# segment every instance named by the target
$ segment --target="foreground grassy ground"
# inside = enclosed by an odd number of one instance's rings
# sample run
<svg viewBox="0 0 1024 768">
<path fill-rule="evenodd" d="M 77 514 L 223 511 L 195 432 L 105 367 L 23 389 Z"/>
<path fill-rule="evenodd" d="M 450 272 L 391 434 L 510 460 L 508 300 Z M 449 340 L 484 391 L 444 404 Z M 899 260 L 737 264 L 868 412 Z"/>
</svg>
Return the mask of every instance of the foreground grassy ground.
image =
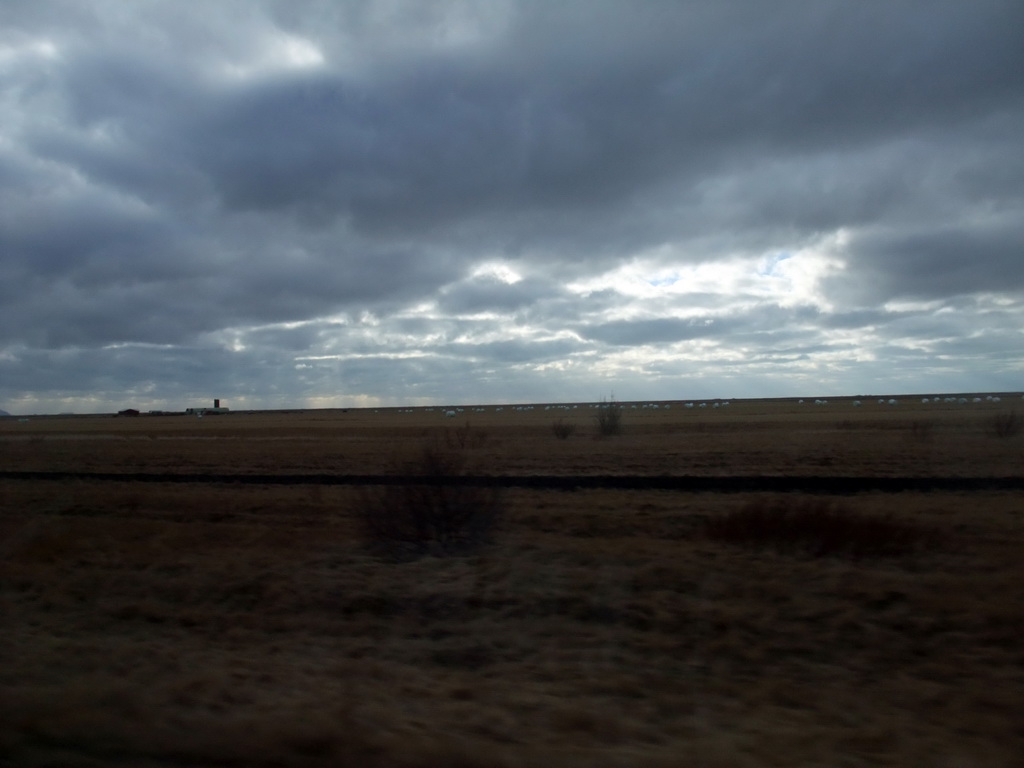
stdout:
<svg viewBox="0 0 1024 768">
<path fill-rule="evenodd" d="M 368 546 L 358 520 L 369 498 L 361 488 L 0 480 L 0 759 L 19 765 L 271 766 L 764 765 L 886 765 L 1011 766 L 1024 754 L 1024 645 L 1024 504 L 1018 494 L 860 494 L 837 501 L 851 519 L 881 521 L 915 533 L 898 548 L 824 550 L 799 537 L 722 537 L 721 521 L 744 511 L 833 511 L 835 499 L 656 492 L 507 490 L 493 544 L 459 556 L 396 559 Z M 167 431 L 139 441 L 90 435 L 65 424 L 51 433 L 67 437 L 5 442 L 4 465 L 45 467 L 65 447 L 105 471 L 124 469 L 133 458 L 105 446 L 145 444 L 144 466 L 180 464 L 241 471 L 264 446 L 238 438 L 221 453 L 189 452 Z M 504 456 L 507 471 L 529 471 L 544 445 L 547 461 L 640 462 L 635 444 L 680 437 L 672 421 L 636 418 L 622 438 L 556 440 L 541 422 L 479 425 L 488 434 L 469 447 L 482 463 Z M 850 433 L 870 438 L 889 455 L 931 452 L 934 464 L 949 451 L 941 422 L 926 436 L 879 426 L 844 427 L 834 418 L 810 430 L 796 418 L 789 436 L 805 452 L 853 464 Z M 1020 474 L 1021 443 L 987 437 L 983 425 L 953 413 L 965 465 L 983 467 L 963 446 L 975 445 Z M 750 473 L 750 431 L 718 431 L 723 473 Z M 376 434 L 368 423 L 355 457 L 381 456 L 403 424 L 386 423 Z M 310 468 L 295 439 L 274 441 L 284 464 Z M 775 426 L 772 437 L 783 452 L 791 448 L 785 429 Z M 224 420 L 217 429 L 243 429 L 245 422 Z"/>
</svg>

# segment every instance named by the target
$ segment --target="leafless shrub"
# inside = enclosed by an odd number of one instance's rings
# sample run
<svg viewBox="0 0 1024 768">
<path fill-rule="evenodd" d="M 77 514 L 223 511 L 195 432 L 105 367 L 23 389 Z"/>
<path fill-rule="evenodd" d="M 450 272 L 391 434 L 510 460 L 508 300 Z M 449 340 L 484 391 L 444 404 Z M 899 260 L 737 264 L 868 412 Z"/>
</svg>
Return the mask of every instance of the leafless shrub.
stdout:
<svg viewBox="0 0 1024 768">
<path fill-rule="evenodd" d="M 564 420 L 559 419 L 552 423 L 552 431 L 556 438 L 564 440 L 571 436 L 575 431 L 576 427 L 574 423 L 565 422 Z"/>
<path fill-rule="evenodd" d="M 445 430 L 443 434 L 443 441 L 446 448 L 454 450 L 464 451 L 481 447 L 487 442 L 487 433 L 482 430 L 473 428 L 467 420 L 463 425 L 452 430 Z"/>
<path fill-rule="evenodd" d="M 454 554 L 469 551 L 489 542 L 502 512 L 500 488 L 469 484 L 466 480 L 468 462 L 465 450 L 448 448 L 438 441 L 424 448 L 414 463 L 399 470 L 406 476 L 396 477 L 396 484 L 368 487 L 359 494 L 356 512 L 366 540 L 370 545 L 391 555 Z"/>
<path fill-rule="evenodd" d="M 597 422 L 599 435 L 604 436 L 619 435 L 622 431 L 622 406 L 613 398 L 609 401 L 602 400 L 595 417 Z"/>
<path fill-rule="evenodd" d="M 1015 436 L 1021 432 L 1024 427 L 1024 420 L 1014 411 L 999 413 L 991 416 L 990 429 L 993 435 L 999 438 L 1007 438 Z"/>
<path fill-rule="evenodd" d="M 822 499 L 758 498 L 733 511 L 710 519 L 705 523 L 705 533 L 710 538 L 728 543 L 758 547 L 769 547 L 784 551 L 803 552 L 815 557 L 846 556 L 857 559 L 866 557 L 893 556 L 909 553 L 920 546 L 936 542 L 936 534 L 931 530 L 886 516 L 857 513 L 838 503 Z"/>
</svg>

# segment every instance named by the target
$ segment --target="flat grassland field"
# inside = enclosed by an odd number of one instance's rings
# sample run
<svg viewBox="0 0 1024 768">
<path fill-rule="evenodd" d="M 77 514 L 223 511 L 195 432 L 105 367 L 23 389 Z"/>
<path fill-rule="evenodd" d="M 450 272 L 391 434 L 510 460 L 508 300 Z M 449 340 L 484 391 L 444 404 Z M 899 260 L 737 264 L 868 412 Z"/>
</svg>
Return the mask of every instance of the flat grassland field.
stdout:
<svg viewBox="0 0 1024 768">
<path fill-rule="evenodd" d="M 1011 766 L 1024 758 L 1024 447 L 1019 395 L 978 402 L 886 402 L 751 400 L 691 408 L 621 404 L 621 434 L 601 435 L 593 406 L 546 408 L 399 409 L 233 413 L 218 416 L 60 417 L 0 420 L 0 765 L 37 766 L 681 766 Z M 808 481 L 842 477 L 842 494 Z M 906 486 L 880 487 L 879 478 L 916 480 Z M 784 478 L 785 493 L 756 480 Z M 688 489 L 685 478 L 717 478 Z"/>
</svg>

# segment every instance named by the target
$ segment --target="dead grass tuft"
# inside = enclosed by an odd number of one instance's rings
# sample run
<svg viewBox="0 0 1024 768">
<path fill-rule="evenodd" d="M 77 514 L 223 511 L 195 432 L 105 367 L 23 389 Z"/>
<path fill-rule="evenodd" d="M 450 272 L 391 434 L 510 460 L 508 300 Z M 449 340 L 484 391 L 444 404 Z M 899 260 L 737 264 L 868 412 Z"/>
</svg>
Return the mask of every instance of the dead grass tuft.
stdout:
<svg viewBox="0 0 1024 768">
<path fill-rule="evenodd" d="M 762 498 L 752 500 L 736 510 L 708 519 L 705 525 L 705 534 L 713 540 L 755 547 L 768 547 L 789 552 L 803 552 L 815 557 L 842 556 L 856 558 L 904 555 L 937 540 L 937 532 L 885 515 L 857 513 L 841 503 L 821 498 L 792 499 L 787 497 Z"/>
<path fill-rule="evenodd" d="M 575 432 L 576 426 L 574 423 L 567 422 L 562 419 L 558 419 L 552 423 L 552 432 L 556 438 L 563 440 L 567 439 Z"/>
</svg>

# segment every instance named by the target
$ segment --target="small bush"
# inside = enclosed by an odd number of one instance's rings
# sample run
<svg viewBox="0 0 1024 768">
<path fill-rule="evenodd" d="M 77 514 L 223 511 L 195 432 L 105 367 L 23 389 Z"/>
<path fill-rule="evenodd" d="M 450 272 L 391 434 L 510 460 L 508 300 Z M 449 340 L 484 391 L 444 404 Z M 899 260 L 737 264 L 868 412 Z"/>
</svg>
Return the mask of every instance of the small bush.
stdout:
<svg viewBox="0 0 1024 768">
<path fill-rule="evenodd" d="M 993 415 L 991 419 L 990 428 L 993 435 L 1000 438 L 1007 438 L 1012 437 L 1020 433 L 1024 427 L 1024 420 L 1014 411 L 1010 411 Z"/>
<path fill-rule="evenodd" d="M 732 512 L 709 519 L 704 527 L 706 535 L 715 540 L 736 544 L 807 553 L 814 557 L 845 556 L 856 558 L 905 554 L 935 539 L 931 531 L 887 516 L 859 514 L 835 502 L 819 499 L 796 500 L 782 498 L 778 499 L 757 499 Z"/>
<path fill-rule="evenodd" d="M 462 451 L 482 447 L 487 441 L 487 433 L 482 430 L 473 428 L 467 420 L 463 425 L 452 430 L 445 430 L 443 433 L 443 441 L 446 448 L 453 450 Z"/>
<path fill-rule="evenodd" d="M 393 555 L 452 554 L 470 551 L 488 542 L 502 512 L 500 488 L 464 483 L 468 461 L 464 451 L 448 448 L 436 442 L 427 446 L 412 465 L 404 467 L 403 477 L 397 477 L 395 484 L 367 488 L 359 495 L 357 513 L 366 541 L 372 546 Z"/>
<path fill-rule="evenodd" d="M 571 436 L 575 431 L 575 424 L 566 422 L 561 419 L 559 419 L 552 423 L 552 431 L 556 438 L 564 440 Z"/>
<path fill-rule="evenodd" d="M 595 418 L 597 422 L 599 436 L 605 436 L 619 435 L 622 431 L 622 408 L 613 398 L 609 401 L 602 400 Z"/>
</svg>

